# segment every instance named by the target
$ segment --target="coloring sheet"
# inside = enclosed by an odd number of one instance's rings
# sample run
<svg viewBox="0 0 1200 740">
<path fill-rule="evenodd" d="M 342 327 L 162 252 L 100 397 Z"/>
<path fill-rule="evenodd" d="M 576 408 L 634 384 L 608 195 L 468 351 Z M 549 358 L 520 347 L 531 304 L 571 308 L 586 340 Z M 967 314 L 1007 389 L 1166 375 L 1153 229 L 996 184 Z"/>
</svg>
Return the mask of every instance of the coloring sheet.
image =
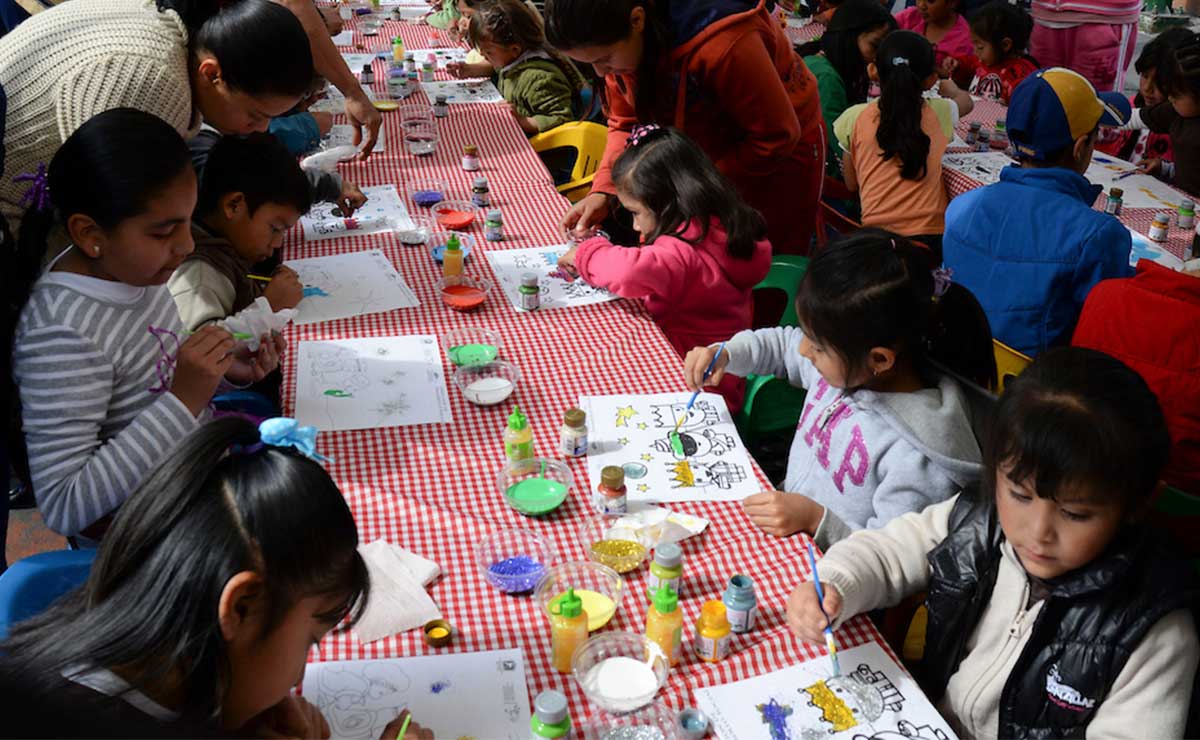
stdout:
<svg viewBox="0 0 1200 740">
<path fill-rule="evenodd" d="M 1168 252 L 1164 246 L 1148 239 L 1145 235 L 1129 229 L 1132 240 L 1132 247 L 1130 255 L 1130 265 L 1135 267 L 1140 259 L 1147 259 L 1176 271 L 1181 271 L 1183 267 L 1183 260 Z"/>
<path fill-rule="evenodd" d="M 347 29 L 331 37 L 335 46 L 349 46 L 353 44 L 353 33 L 351 30 Z"/>
<path fill-rule="evenodd" d="M 358 77 L 362 71 L 365 65 L 371 65 L 376 57 L 374 53 L 363 53 L 341 52 L 342 57 L 353 74 Z"/>
<path fill-rule="evenodd" d="M 396 230 L 410 229 L 416 227 L 394 185 L 364 186 L 362 190 L 368 201 L 349 218 L 344 217 L 338 204 L 326 202 L 316 203 L 308 213 L 300 219 L 305 241 L 319 241 L 348 236 L 375 234 Z"/>
<path fill-rule="evenodd" d="M 1101 186 L 1106 194 L 1113 186 L 1123 190 L 1123 208 L 1151 208 L 1175 211 L 1181 200 L 1185 196 L 1151 175 L 1139 174 L 1116 178 L 1121 175 L 1136 170 L 1134 165 L 1126 161 L 1103 155 L 1094 155 L 1085 176 L 1092 184 Z"/>
<path fill-rule="evenodd" d="M 585 396 L 580 398 L 580 407 L 586 412 L 590 431 L 587 461 L 592 487 L 599 485 L 602 467 L 613 465 L 623 467 L 626 477 L 627 499 L 631 502 L 719 501 L 739 500 L 762 491 L 764 487 L 758 480 L 722 396 L 712 393 L 701 393 L 690 411 L 685 411 L 691 392 L 640 395 Z M 684 455 L 677 455 L 672 449 L 669 435 L 681 416 L 684 420 L 678 428 Z"/>
<path fill-rule="evenodd" d="M 989 152 L 949 153 L 945 154 L 942 159 L 943 167 L 953 169 L 986 185 L 992 184 L 999 181 L 1000 172 L 1004 167 L 1017 164 L 1007 155 L 1002 152 L 990 151 Z"/>
<path fill-rule="evenodd" d="M 521 312 L 519 289 L 523 275 L 532 271 L 539 276 L 540 296 L 540 310 L 589 305 L 614 300 L 618 297 L 604 289 L 594 287 L 579 278 L 572 279 L 557 268 L 557 259 L 569 249 L 569 245 L 559 245 L 509 250 L 487 251 L 486 255 L 499 285 L 514 307 Z"/>
<path fill-rule="evenodd" d="M 708 716 L 719 740 L 953 740 L 956 736 L 910 676 L 875 643 L 837 651 L 843 675 L 830 678 L 828 658 L 820 657 L 768 674 L 720 686 L 695 689 L 696 703 Z"/>
<path fill-rule="evenodd" d="M 456 62 L 462 63 L 466 61 L 467 50 L 460 47 L 446 47 L 442 48 L 428 48 L 414 49 L 406 50 L 412 52 L 415 60 L 419 65 L 424 62 L 427 57 L 430 53 L 434 54 L 436 60 L 437 68 L 444 70 L 448 64 Z"/>
<path fill-rule="evenodd" d="M 303 697 L 318 707 L 330 726 L 333 739 L 376 740 L 402 709 L 409 708 L 415 722 L 432 731 L 436 739 L 473 738 L 492 740 L 527 740 L 530 730 L 530 708 L 522 654 L 519 648 L 476 653 L 444 654 L 397 659 L 324 662 L 307 665 L 302 688 Z"/>
<path fill-rule="evenodd" d="M 301 425 L 312 425 L 323 431 L 363 429 L 450 422 L 451 414 L 443 368 L 436 338 L 428 335 L 299 342 L 297 357 L 295 414 Z"/>
<path fill-rule="evenodd" d="M 323 140 L 323 148 L 330 149 L 339 146 L 354 146 L 354 127 L 348 124 L 336 124 L 331 127 L 330 131 Z M 376 143 L 372 150 L 373 153 L 385 151 L 385 127 L 380 127 Z"/>
<path fill-rule="evenodd" d="M 504 103 L 504 98 L 492 82 L 486 79 L 470 79 L 466 80 L 458 80 L 427 82 L 421 83 L 428 100 L 432 101 L 439 95 L 445 96 L 448 103 L 453 104 L 478 103 Z"/>
<path fill-rule="evenodd" d="M 296 324 L 309 324 L 361 315 L 419 306 L 419 300 L 380 249 L 290 261 L 285 264 L 297 272 L 303 287 L 303 298 L 297 308 Z"/>
</svg>

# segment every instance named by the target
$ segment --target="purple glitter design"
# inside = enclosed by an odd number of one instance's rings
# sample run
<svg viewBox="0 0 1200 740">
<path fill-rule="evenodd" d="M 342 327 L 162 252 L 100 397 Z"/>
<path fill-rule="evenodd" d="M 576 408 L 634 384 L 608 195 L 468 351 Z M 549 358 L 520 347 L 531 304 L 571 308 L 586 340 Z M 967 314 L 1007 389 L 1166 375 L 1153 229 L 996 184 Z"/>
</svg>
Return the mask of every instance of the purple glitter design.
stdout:
<svg viewBox="0 0 1200 740">
<path fill-rule="evenodd" d="M 444 200 L 444 196 L 441 191 L 431 190 L 420 190 L 412 193 L 412 199 L 418 206 L 422 207 L 429 208 Z"/>
<path fill-rule="evenodd" d="M 762 722 L 768 725 L 771 740 L 791 740 L 791 733 L 787 726 L 787 717 L 794 713 L 790 706 L 781 704 L 773 697 L 768 703 L 755 706 L 762 718 Z"/>
<path fill-rule="evenodd" d="M 487 570 L 487 576 L 490 583 L 506 593 L 521 593 L 533 590 L 546 570 L 544 565 L 524 553 L 495 562 Z"/>
</svg>

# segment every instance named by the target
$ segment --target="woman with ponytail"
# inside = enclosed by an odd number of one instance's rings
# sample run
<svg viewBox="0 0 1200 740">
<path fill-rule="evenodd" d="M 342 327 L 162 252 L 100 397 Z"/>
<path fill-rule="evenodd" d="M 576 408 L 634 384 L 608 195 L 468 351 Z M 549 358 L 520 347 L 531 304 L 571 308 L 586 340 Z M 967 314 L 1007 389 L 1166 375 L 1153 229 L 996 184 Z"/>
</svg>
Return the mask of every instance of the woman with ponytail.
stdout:
<svg viewBox="0 0 1200 740">
<path fill-rule="evenodd" d="M 574 205 L 562 219 L 563 229 L 582 235 L 605 220 L 616 206 L 612 169 L 632 129 L 640 123 L 675 127 L 696 142 L 749 205 L 760 212 L 768 225 L 768 237 L 776 253 L 804 253 L 809 247 L 823 178 L 825 141 L 816 81 L 793 48 L 765 0 L 547 0 L 545 13 L 546 35 L 550 43 L 580 64 L 590 64 L 605 83 L 600 86 L 608 120 L 608 143 L 589 195 Z"/>
<path fill-rule="evenodd" d="M 909 31 L 898 31 L 886 36 L 867 72 L 881 84 L 882 94 L 878 101 L 849 108 L 833 125 L 843 152 L 843 174 L 848 189 L 860 192 L 863 225 L 888 229 L 926 244 L 935 252 L 935 264 L 940 264 L 941 239 L 948 200 L 941 176 L 941 159 L 953 135 L 958 116 L 971 111 L 972 99 L 949 79 L 941 81 L 941 92 L 955 101 L 940 98 L 926 99 L 923 94 L 938 81 L 933 46 L 922 35 Z"/>
</svg>

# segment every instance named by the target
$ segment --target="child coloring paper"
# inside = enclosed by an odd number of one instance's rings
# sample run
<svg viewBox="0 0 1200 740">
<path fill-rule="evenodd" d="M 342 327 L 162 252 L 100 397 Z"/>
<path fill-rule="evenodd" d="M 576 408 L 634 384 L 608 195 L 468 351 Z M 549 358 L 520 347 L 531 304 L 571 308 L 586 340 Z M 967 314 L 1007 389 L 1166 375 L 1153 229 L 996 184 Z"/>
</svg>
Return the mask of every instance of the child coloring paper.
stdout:
<svg viewBox="0 0 1200 740">
<path fill-rule="evenodd" d="M 441 359 L 436 337 L 424 335 L 300 342 L 297 352 L 295 416 L 301 425 L 311 425 L 323 431 L 377 428 L 450 422 L 451 414 Z"/>
<path fill-rule="evenodd" d="M 591 286 L 579 278 L 572 279 L 557 267 L 558 258 L 569 249 L 569 245 L 550 246 L 508 250 L 497 250 L 485 252 L 498 283 L 514 307 L 521 312 L 521 299 L 519 291 L 523 274 L 532 272 L 539 276 L 540 299 L 539 310 L 576 307 L 614 300 L 618 297 L 604 289 Z"/>
<path fill-rule="evenodd" d="M 448 104 L 483 103 L 503 103 L 504 99 L 493 83 L 486 79 L 468 79 L 464 80 L 438 81 L 421 83 L 428 100 L 433 101 L 438 96 L 445 96 Z"/>
<path fill-rule="evenodd" d="M 601 469 L 606 466 L 619 466 L 625 471 L 628 502 L 720 501 L 739 500 L 762 491 L 764 487 L 758 480 L 723 398 L 713 393 L 701 393 L 690 411 L 684 410 L 692 394 L 684 392 L 641 395 L 586 396 L 580 398 L 580 408 L 586 412 L 590 431 L 587 465 L 593 488 L 599 484 Z M 670 434 L 682 416 L 679 432 L 684 454 L 676 454 L 671 445 Z"/>
<path fill-rule="evenodd" d="M 331 127 L 330 131 L 324 138 L 322 142 L 323 148 L 330 149 L 340 146 L 355 146 L 354 138 L 355 127 L 348 124 L 336 124 Z M 385 151 L 385 128 L 381 126 L 378 132 L 378 136 L 375 144 L 371 151 L 376 153 Z"/>
<path fill-rule="evenodd" d="M 405 50 L 412 53 L 418 66 L 422 64 L 431 52 L 435 57 L 437 68 L 444 70 L 450 63 L 464 63 L 467 55 L 467 50 L 460 47 L 444 47 L 442 48 L 426 48 Z"/>
<path fill-rule="evenodd" d="M 1104 193 L 1108 193 L 1111 188 L 1116 187 L 1123 191 L 1122 200 L 1122 208 L 1150 208 L 1171 211 L 1175 211 L 1184 195 L 1153 176 L 1145 174 L 1126 174 L 1137 170 L 1136 166 L 1126 161 L 1103 155 L 1093 156 L 1085 176 L 1092 184 L 1101 186 Z"/>
<path fill-rule="evenodd" d="M 869 643 L 837 652 L 844 674 L 831 678 L 829 660 L 822 656 L 778 671 L 729 684 L 694 690 L 697 704 L 709 717 L 716 737 L 722 740 L 954 740 L 956 735 L 924 695 L 916 683 L 877 643 Z"/>
<path fill-rule="evenodd" d="M 419 300 L 380 249 L 290 261 L 284 264 L 296 271 L 303 286 L 303 297 L 297 308 L 296 324 L 309 324 L 361 315 L 419 306 Z"/>
<path fill-rule="evenodd" d="M 349 740 L 376 740 L 403 709 L 409 709 L 415 722 L 432 731 L 435 738 L 475 738 L 493 740 L 526 740 L 529 736 L 530 710 L 522 652 L 518 648 L 475 653 L 445 654 L 397 659 L 321 662 L 308 665 L 302 687 L 303 696 L 317 707 L 329 723 L 333 738 Z"/>
<path fill-rule="evenodd" d="M 309 212 L 300 219 L 305 241 L 320 241 L 349 236 L 383 233 L 396 230 L 408 230 L 416 227 L 394 185 L 365 186 L 362 190 L 368 201 L 348 218 L 343 214 L 338 204 L 325 202 L 315 204 Z"/>
<path fill-rule="evenodd" d="M 1002 152 L 989 151 L 985 152 L 946 153 L 942 158 L 943 167 L 953 169 L 986 185 L 999 182 L 1001 170 L 1008 166 L 1016 164 L 1014 160 Z"/>
<path fill-rule="evenodd" d="M 1130 265 L 1135 267 L 1140 259 L 1148 259 L 1170 269 L 1181 272 L 1184 268 L 1183 260 L 1168 252 L 1163 245 L 1152 241 L 1146 236 L 1129 228 L 1133 245 L 1130 254 Z"/>
</svg>

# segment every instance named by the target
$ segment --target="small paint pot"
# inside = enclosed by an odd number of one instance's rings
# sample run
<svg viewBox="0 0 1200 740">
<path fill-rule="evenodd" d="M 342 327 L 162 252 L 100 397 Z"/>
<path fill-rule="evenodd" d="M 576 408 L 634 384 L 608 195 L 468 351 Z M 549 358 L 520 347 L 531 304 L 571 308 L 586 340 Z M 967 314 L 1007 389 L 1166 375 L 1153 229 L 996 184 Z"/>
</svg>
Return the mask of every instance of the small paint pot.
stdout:
<svg viewBox="0 0 1200 740">
<path fill-rule="evenodd" d="M 700 709 L 692 707 L 683 710 L 678 714 L 677 723 L 679 732 L 685 740 L 700 740 L 708 734 L 710 727 L 709 719 Z"/>
<path fill-rule="evenodd" d="M 449 622 L 443 619 L 435 619 L 425 624 L 423 628 L 425 643 L 432 647 L 443 647 L 447 645 L 451 642 L 453 635 L 453 628 Z"/>
<path fill-rule="evenodd" d="M 490 281 L 475 278 L 465 275 L 459 275 L 440 279 L 437 283 L 437 288 L 445 305 L 454 310 L 462 312 L 468 312 L 478 309 L 486 300 L 492 286 Z"/>
</svg>

